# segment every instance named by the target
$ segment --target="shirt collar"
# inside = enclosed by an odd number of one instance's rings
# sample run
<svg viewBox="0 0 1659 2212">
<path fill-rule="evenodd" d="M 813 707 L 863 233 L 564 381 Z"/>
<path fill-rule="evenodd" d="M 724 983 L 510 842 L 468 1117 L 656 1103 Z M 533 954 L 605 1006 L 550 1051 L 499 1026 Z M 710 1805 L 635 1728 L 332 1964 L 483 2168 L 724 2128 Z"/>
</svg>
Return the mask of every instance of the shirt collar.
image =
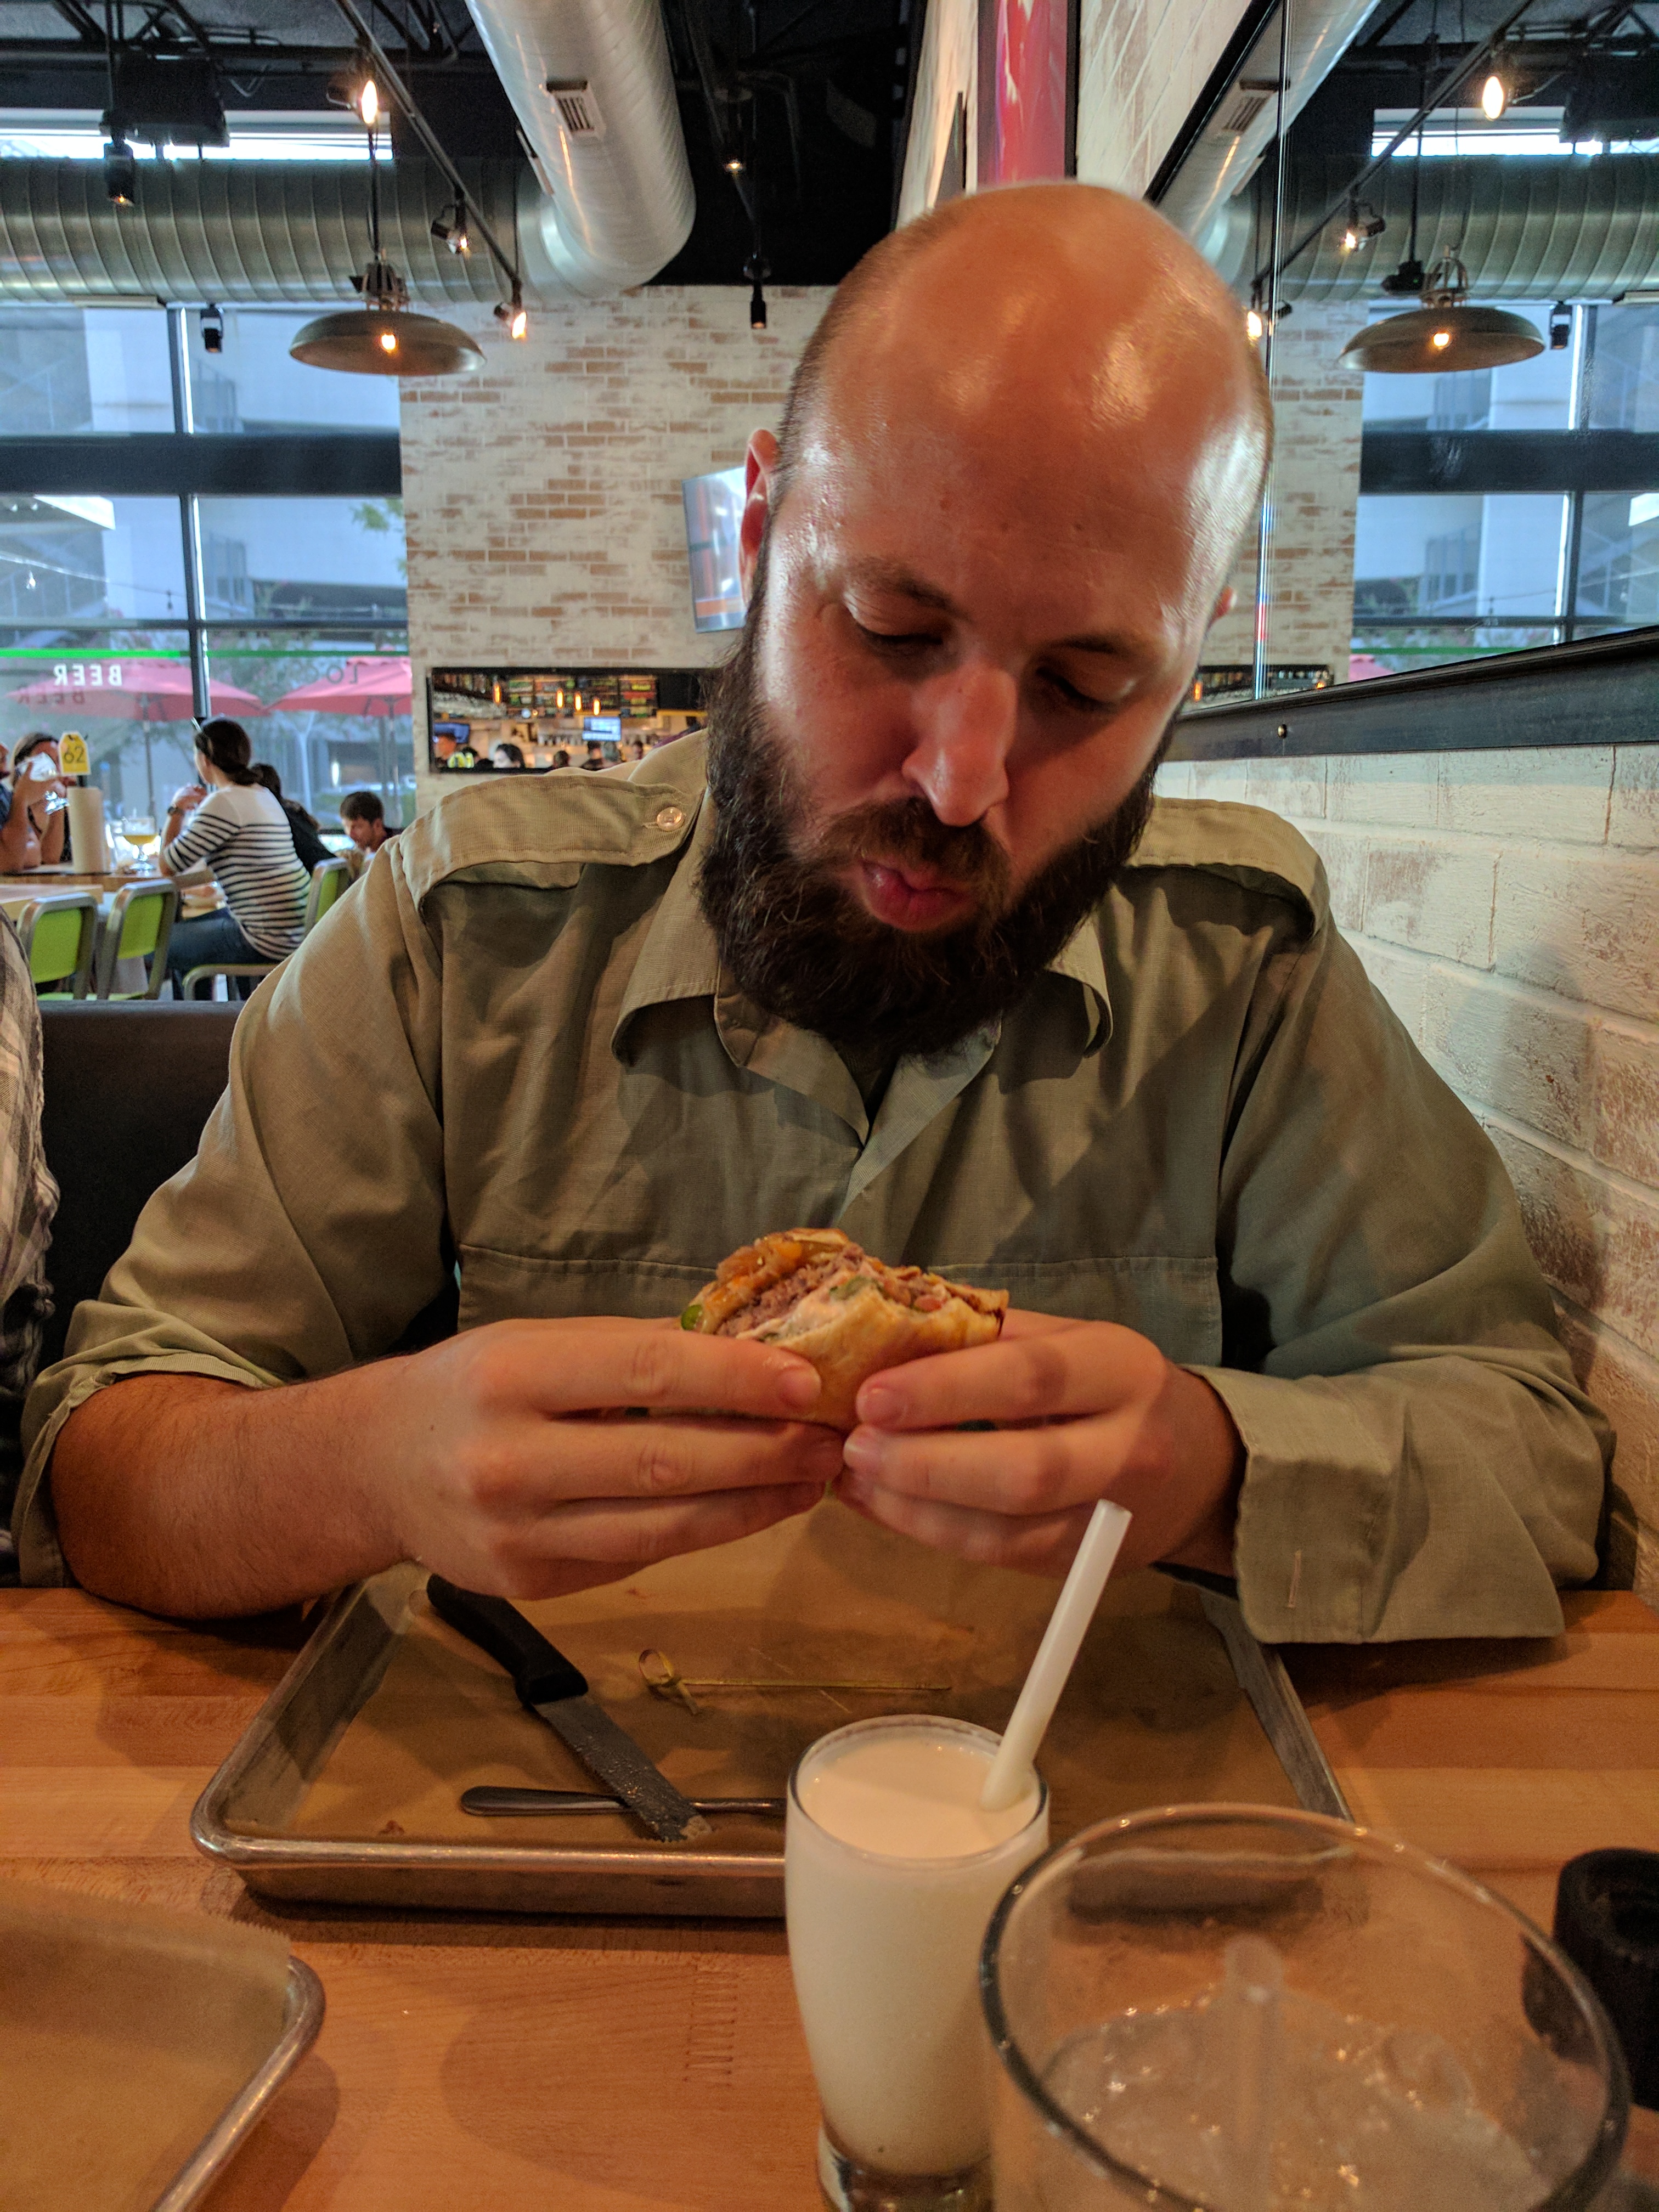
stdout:
<svg viewBox="0 0 1659 2212">
<path fill-rule="evenodd" d="M 705 793 L 699 805 L 694 826 L 649 925 L 646 939 L 629 983 L 611 1037 L 612 1053 L 623 1057 L 624 1031 L 635 1014 L 653 1005 L 720 994 L 720 965 L 716 939 L 703 914 L 696 890 L 697 877 L 714 833 L 714 810 Z M 1085 1050 L 1091 1050 L 1111 1036 L 1112 1014 L 1097 925 L 1090 915 L 1048 965 L 1048 971 L 1075 981 L 1084 996 L 1088 1028 Z"/>
</svg>

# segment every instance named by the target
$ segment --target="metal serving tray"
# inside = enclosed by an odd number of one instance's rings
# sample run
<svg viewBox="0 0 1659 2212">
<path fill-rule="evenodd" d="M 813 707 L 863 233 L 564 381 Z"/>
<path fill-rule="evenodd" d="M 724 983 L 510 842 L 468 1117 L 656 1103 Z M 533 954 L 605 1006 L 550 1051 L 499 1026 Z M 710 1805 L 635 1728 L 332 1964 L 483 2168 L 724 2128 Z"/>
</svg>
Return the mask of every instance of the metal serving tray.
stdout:
<svg viewBox="0 0 1659 2212">
<path fill-rule="evenodd" d="M 586 1829 L 568 1820 L 508 1824 L 512 1839 L 492 1837 L 489 1823 L 461 1822 L 452 1838 L 297 1832 L 305 1799 L 424 1611 L 424 1572 L 411 1565 L 362 1583 L 336 1598 L 302 1652 L 195 1806 L 191 1832 L 198 1847 L 266 1897 L 408 1909 L 781 1917 L 783 1912 L 782 1827 L 746 1828 L 744 1848 L 661 1844 L 630 1837 L 628 1823 L 590 1815 Z M 1206 1663 L 1227 1686 L 1231 1769 L 1255 1787 L 1183 1787 L 1164 1772 L 1138 1804 L 1202 1795 L 1265 1796 L 1277 1788 L 1282 1802 L 1346 1817 L 1346 1807 L 1278 1656 L 1264 1650 L 1245 1627 L 1236 1602 L 1217 1590 L 1166 1596 L 1161 1577 L 1132 1628 L 1169 1603 L 1183 1608 L 1180 1627 L 1188 1650 L 1207 1620 L 1267 1738 L 1255 1732 L 1216 1651 Z M 532 1731 L 523 1738 L 524 1765 L 486 1779 L 562 1780 L 532 1765 L 551 1733 L 513 1707 L 510 1725 Z M 672 1724 L 646 1702 L 620 1707 L 603 1678 L 595 1692 L 632 1731 Z M 592 1674 L 593 1662 L 550 1607 L 538 1624 Z M 827 1711 L 801 1741 L 857 1715 L 842 1709 Z M 1155 1719 L 1146 1735 L 1149 1765 L 1157 1768 L 1160 1730 Z M 888 1698 L 874 1710 L 915 1710 L 916 1700 Z M 603 1820 L 611 1830 L 604 1842 L 584 1840 Z M 1085 1804 L 1066 1831 L 1099 1814 Z M 505 1675 L 500 1680 L 503 1714 L 513 1705 Z M 787 1765 L 767 1786 L 781 1793 Z"/>
<path fill-rule="evenodd" d="M 155 2204 L 153 2212 L 185 2212 L 204 2197 L 264 2115 L 276 2093 L 317 2038 L 325 2015 L 325 1993 L 318 1976 L 300 1960 L 289 1959 L 282 2034 L 265 2061 L 232 2102 Z"/>
</svg>

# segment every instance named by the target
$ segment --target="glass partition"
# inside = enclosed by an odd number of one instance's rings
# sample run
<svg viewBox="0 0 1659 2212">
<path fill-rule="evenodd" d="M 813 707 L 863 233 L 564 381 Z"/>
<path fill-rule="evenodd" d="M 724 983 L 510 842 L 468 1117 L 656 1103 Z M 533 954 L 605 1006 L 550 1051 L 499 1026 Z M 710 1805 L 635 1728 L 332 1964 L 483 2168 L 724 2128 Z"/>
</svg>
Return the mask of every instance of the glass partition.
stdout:
<svg viewBox="0 0 1659 2212">
<path fill-rule="evenodd" d="M 1427 0 L 1384 0 L 1342 42 L 1331 6 L 1270 12 L 1218 70 L 1153 194 L 1226 276 L 1251 325 L 1273 396 L 1279 446 L 1264 511 L 1234 570 L 1235 609 L 1212 629 L 1193 701 L 1198 709 L 1595 639 L 1659 623 L 1659 93 L 1644 37 L 1623 17 L 1567 18 L 1468 0 L 1454 14 Z M 1407 370 L 1380 366 L 1414 313 L 1421 319 Z M 1257 137 L 1239 137 L 1248 79 Z"/>
</svg>

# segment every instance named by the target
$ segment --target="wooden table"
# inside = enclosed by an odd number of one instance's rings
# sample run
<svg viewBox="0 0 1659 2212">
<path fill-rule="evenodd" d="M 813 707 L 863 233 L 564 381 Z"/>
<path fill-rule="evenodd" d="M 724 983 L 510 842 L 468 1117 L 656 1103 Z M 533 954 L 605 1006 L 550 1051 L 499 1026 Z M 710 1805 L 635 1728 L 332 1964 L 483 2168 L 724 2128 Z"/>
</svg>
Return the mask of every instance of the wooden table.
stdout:
<svg viewBox="0 0 1659 2212">
<path fill-rule="evenodd" d="M 782 1929 L 774 1925 L 369 1917 L 319 1908 L 274 1915 L 195 1855 L 186 1832 L 191 1803 L 302 1640 L 294 1615 L 214 1633 L 149 1620 L 72 1591 L 0 1592 L 0 1871 L 76 1891 L 156 1901 L 276 1927 L 325 1983 L 329 2014 L 320 2039 L 211 2199 L 216 2212 L 542 2206 L 563 2211 L 814 2212 L 814 2094 L 791 1995 Z M 1555 1871 L 1567 1856 L 1600 1844 L 1659 1844 L 1659 1619 L 1628 1594 L 1570 1596 L 1567 1634 L 1550 1644 L 1449 1644 L 1291 1654 L 1291 1667 L 1355 1814 L 1468 1866 L 1547 1925 Z"/>
</svg>

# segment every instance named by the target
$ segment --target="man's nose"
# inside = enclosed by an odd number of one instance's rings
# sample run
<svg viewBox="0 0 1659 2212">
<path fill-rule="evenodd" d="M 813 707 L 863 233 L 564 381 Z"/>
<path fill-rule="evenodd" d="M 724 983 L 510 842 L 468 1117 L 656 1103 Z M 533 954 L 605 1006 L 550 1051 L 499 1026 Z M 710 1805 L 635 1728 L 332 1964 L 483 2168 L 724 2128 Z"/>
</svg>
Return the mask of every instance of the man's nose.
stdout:
<svg viewBox="0 0 1659 2212">
<path fill-rule="evenodd" d="M 1015 679 L 1002 670 L 981 664 L 957 668 L 916 688 L 912 702 L 913 744 L 902 768 L 905 779 L 927 801 L 939 821 L 953 828 L 977 822 L 1008 795 L 1006 763 L 1018 732 L 1018 692 Z"/>
</svg>

